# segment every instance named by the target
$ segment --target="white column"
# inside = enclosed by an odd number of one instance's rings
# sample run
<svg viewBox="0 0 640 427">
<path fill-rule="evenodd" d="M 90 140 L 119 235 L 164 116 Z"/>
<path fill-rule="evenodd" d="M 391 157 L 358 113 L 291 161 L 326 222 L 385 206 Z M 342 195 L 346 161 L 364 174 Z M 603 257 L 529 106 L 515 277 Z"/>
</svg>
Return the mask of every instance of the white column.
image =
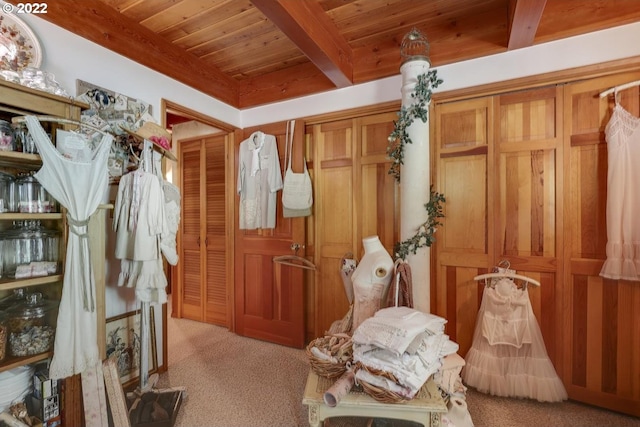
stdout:
<svg viewBox="0 0 640 427">
<path fill-rule="evenodd" d="M 400 236 L 402 241 L 412 237 L 417 233 L 419 227 L 428 220 L 427 212 L 424 205 L 429 201 L 430 193 L 430 160 L 429 137 L 429 120 L 425 123 L 419 118 L 415 118 L 413 122 L 407 129 L 408 135 L 413 143 L 405 144 L 403 163 L 401 169 L 400 192 L 401 196 L 400 217 Z M 414 256 L 411 252 L 406 259 L 411 268 L 414 308 L 426 313 L 430 313 L 430 247 L 421 247 Z M 405 62 L 401 67 L 402 81 L 402 105 L 408 107 L 416 101 L 410 95 L 414 92 L 418 76 L 429 71 L 430 65 L 428 61 L 419 59 Z"/>
</svg>

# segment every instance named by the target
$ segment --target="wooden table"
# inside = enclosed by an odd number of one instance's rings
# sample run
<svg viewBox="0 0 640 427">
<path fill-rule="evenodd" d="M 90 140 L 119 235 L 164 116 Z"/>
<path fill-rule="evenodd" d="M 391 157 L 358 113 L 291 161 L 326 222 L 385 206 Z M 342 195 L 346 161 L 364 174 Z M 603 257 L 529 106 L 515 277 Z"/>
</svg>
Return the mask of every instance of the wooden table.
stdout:
<svg viewBox="0 0 640 427">
<path fill-rule="evenodd" d="M 326 418 L 351 416 L 373 418 L 389 418 L 413 421 L 422 424 L 426 427 L 441 427 L 441 414 L 447 413 L 447 407 L 435 383 L 430 379 L 413 399 L 404 403 L 383 403 L 374 399 L 364 392 L 355 388 L 346 396 L 334 407 L 330 407 L 325 404 L 323 397 L 325 391 L 333 384 L 334 380 L 320 377 L 310 370 L 307 380 L 302 403 L 308 406 L 310 427 L 320 427 Z"/>
</svg>

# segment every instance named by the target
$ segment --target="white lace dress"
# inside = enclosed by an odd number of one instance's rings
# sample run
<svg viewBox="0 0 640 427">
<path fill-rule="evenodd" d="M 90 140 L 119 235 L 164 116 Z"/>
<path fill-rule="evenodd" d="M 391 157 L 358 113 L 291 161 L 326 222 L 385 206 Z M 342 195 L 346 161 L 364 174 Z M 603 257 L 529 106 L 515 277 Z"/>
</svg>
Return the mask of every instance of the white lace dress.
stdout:
<svg viewBox="0 0 640 427">
<path fill-rule="evenodd" d="M 480 309 L 477 316 L 476 326 L 471 347 L 465 358 L 466 362 L 462 372 L 462 378 L 465 384 L 475 388 L 481 392 L 498 396 L 531 398 L 543 402 L 556 402 L 566 400 L 567 394 L 564 387 L 548 357 L 542 335 L 533 311 L 526 288 L 519 289 L 512 280 L 504 278 L 493 286 L 486 285 L 484 290 Z"/>
<path fill-rule="evenodd" d="M 634 116 L 622 107 L 618 102 L 616 93 L 616 102 L 610 119 L 605 128 L 608 156 L 607 199 L 606 215 L 607 225 L 607 239 L 606 252 L 607 258 L 599 274 L 604 277 L 616 280 L 620 279 L 635 281 L 640 280 L 640 222 L 637 217 L 640 210 L 640 170 L 638 163 L 640 159 L 640 118 Z"/>
</svg>

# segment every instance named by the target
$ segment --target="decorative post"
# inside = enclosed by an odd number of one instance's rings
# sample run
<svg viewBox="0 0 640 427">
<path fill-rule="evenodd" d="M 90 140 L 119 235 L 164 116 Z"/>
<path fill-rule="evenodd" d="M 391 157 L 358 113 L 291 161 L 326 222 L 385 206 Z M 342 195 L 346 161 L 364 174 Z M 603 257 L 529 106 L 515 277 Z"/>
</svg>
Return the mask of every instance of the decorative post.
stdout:
<svg viewBox="0 0 640 427">
<path fill-rule="evenodd" d="M 418 229 L 424 224 L 426 215 L 425 204 L 430 198 L 430 164 L 429 125 L 428 121 L 415 118 L 406 129 L 411 142 L 405 145 L 402 168 L 402 178 L 400 182 L 400 235 L 401 241 L 405 241 L 415 235 Z M 402 108 L 408 110 L 416 101 L 413 96 L 418 80 L 418 76 L 427 74 L 430 67 L 429 56 L 429 45 L 425 37 L 415 27 L 404 37 L 401 47 L 401 55 L 403 62 L 400 69 L 402 76 Z M 414 308 L 426 313 L 430 313 L 430 249 L 427 245 L 418 249 L 415 254 L 408 253 L 406 260 L 411 267 Z M 428 119 L 428 102 L 425 107 Z"/>
</svg>

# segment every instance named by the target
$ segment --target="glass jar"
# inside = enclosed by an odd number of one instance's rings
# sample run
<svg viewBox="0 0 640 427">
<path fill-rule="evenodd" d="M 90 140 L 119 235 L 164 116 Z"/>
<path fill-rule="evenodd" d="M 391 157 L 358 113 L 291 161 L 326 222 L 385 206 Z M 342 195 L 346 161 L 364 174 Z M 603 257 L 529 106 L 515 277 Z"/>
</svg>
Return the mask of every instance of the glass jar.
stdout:
<svg viewBox="0 0 640 427">
<path fill-rule="evenodd" d="M 0 213 L 9 212 L 16 212 L 16 186 L 15 177 L 9 173 L 0 172 Z"/>
<path fill-rule="evenodd" d="M 16 279 L 22 279 L 45 276 L 55 274 L 59 271 L 60 255 L 59 245 L 61 240 L 59 231 L 45 228 L 38 219 L 28 221 L 18 220 L 13 222 L 13 228 L 4 232 L 2 242 L 3 250 L 4 276 Z"/>
<path fill-rule="evenodd" d="M 32 154 L 37 154 L 38 152 L 37 148 L 33 139 L 28 129 L 24 123 L 20 123 L 18 124 L 14 124 L 14 149 L 17 151 Z"/>
<path fill-rule="evenodd" d="M 41 293 L 37 292 L 36 293 L 28 294 L 23 302 L 18 304 L 8 311 L 6 315 L 9 334 L 9 349 L 12 356 L 20 357 L 34 355 L 48 351 L 52 348 L 55 328 L 52 326 L 51 311 L 57 305 L 49 300 L 45 299 Z"/>
<path fill-rule="evenodd" d="M 14 151 L 14 136 L 13 129 L 10 123 L 4 120 L 0 120 L 0 151 Z"/>
<path fill-rule="evenodd" d="M 57 211 L 55 199 L 49 195 L 32 173 L 20 174 L 16 181 L 18 200 L 18 211 L 22 213 L 48 213 Z"/>
</svg>

